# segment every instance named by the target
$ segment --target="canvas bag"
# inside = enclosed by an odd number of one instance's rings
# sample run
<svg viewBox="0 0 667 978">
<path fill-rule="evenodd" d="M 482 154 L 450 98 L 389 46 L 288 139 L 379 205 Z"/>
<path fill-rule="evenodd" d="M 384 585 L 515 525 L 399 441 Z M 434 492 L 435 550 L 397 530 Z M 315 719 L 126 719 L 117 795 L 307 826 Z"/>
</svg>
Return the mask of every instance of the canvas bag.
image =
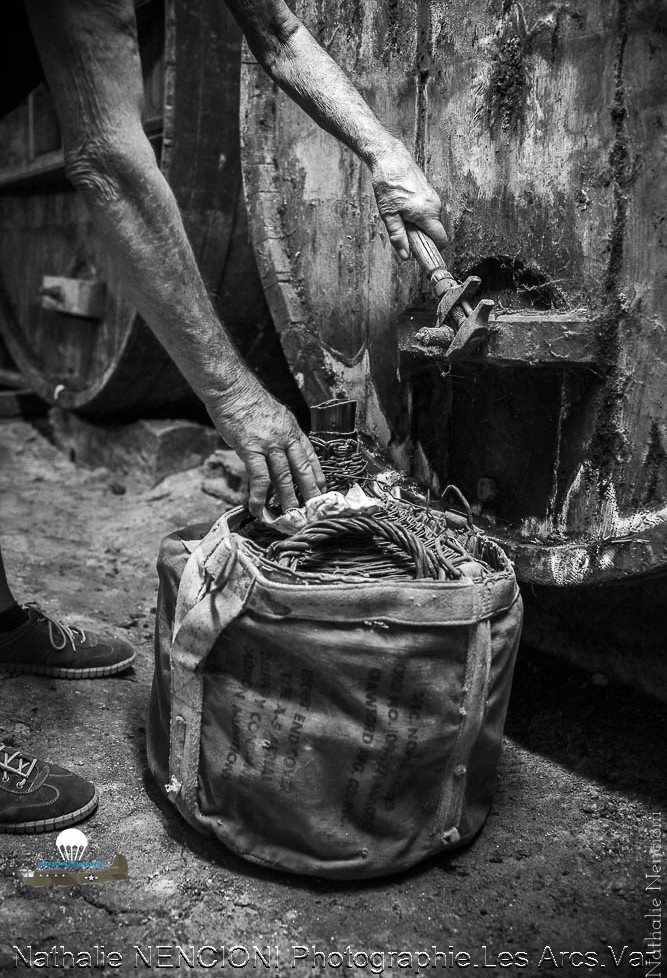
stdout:
<svg viewBox="0 0 667 978">
<path fill-rule="evenodd" d="M 190 825 L 214 835 L 237 854 L 266 866 L 334 878 L 370 877 L 400 871 L 433 854 L 467 843 L 482 826 L 491 805 L 522 615 L 521 601 L 512 567 L 502 551 L 486 538 L 477 540 L 493 570 L 478 580 L 341 583 L 323 574 L 314 582 L 297 573 L 263 567 L 255 548 L 234 532 L 245 514 L 237 508 L 211 527 L 192 527 L 164 538 L 158 559 L 159 591 L 155 668 L 148 729 L 148 760 L 157 782 Z"/>
</svg>

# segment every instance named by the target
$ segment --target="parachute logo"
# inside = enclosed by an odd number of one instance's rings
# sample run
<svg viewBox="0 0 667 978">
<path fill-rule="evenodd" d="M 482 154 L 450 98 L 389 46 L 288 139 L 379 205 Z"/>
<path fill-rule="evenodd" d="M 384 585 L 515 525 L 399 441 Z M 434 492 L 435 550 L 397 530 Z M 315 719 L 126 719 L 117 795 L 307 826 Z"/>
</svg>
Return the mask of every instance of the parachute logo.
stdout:
<svg viewBox="0 0 667 978">
<path fill-rule="evenodd" d="M 67 828 L 58 835 L 55 843 L 62 860 L 37 860 L 35 870 L 28 870 L 20 876 L 24 884 L 35 887 L 68 886 L 111 882 L 128 878 L 128 866 L 126 856 L 117 853 L 111 860 L 82 861 L 88 846 L 88 840 L 84 833 L 76 828 Z"/>
<path fill-rule="evenodd" d="M 61 832 L 56 839 L 56 846 L 63 860 L 72 861 L 78 861 L 86 850 L 88 843 L 87 839 L 84 833 L 75 828 L 68 828 Z"/>
</svg>

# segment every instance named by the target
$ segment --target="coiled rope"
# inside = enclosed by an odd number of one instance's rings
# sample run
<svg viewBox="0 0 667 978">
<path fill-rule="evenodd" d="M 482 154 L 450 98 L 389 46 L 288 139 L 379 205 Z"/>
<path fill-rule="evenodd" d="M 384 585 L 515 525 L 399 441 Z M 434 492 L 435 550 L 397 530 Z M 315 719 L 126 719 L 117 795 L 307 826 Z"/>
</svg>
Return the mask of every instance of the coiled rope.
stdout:
<svg viewBox="0 0 667 978">
<path fill-rule="evenodd" d="M 473 526 L 468 505 L 456 491 L 468 512 L 467 516 L 443 512 L 397 500 L 389 489 L 368 476 L 367 461 L 359 450 L 359 440 L 355 433 L 317 432 L 310 435 L 330 490 L 345 492 L 355 483 L 360 483 L 366 491 L 382 501 L 385 512 L 373 516 L 361 515 L 321 520 L 288 538 L 279 537 L 276 532 L 255 521 L 245 524 L 240 531 L 263 550 L 263 559 L 269 563 L 298 572 L 377 580 L 403 580 L 407 578 L 443 580 L 453 580 L 461 577 L 460 565 L 478 557 L 478 535 Z"/>
</svg>

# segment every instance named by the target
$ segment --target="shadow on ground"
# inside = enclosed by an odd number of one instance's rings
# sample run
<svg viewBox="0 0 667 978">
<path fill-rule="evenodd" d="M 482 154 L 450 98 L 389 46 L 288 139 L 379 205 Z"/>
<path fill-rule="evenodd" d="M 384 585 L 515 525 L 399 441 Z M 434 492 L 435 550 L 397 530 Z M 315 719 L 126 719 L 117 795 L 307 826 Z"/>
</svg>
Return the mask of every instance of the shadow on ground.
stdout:
<svg viewBox="0 0 667 978">
<path fill-rule="evenodd" d="M 550 656 L 522 646 L 516 669 L 506 725 L 506 735 L 526 750 L 554 761 L 577 775 L 581 775 L 611 789 L 640 797 L 655 806 L 664 806 L 667 801 L 664 756 L 667 737 L 667 707 L 639 691 L 619 684 L 607 684 L 605 678 L 598 675 L 594 681 L 590 673 Z"/>
</svg>

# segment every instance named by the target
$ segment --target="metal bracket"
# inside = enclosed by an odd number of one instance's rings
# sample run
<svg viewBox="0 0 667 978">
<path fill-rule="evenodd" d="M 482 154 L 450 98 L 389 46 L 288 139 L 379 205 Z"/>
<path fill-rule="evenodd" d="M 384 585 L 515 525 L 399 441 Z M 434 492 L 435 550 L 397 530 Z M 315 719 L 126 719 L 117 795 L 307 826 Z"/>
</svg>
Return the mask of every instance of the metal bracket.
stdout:
<svg viewBox="0 0 667 978">
<path fill-rule="evenodd" d="M 489 319 L 481 301 L 466 319 L 454 338 L 449 327 L 432 327 L 431 313 L 425 309 L 408 310 L 399 320 L 397 330 L 400 350 L 403 360 L 402 369 L 409 369 L 409 364 L 436 362 L 445 363 L 452 358 L 474 360 L 499 366 L 522 364 L 537 367 L 596 370 L 600 354 L 596 319 L 584 308 L 565 311 L 520 310 L 495 314 Z"/>
<path fill-rule="evenodd" d="M 493 300 L 485 299 L 480 301 L 455 335 L 446 352 L 446 357 L 450 361 L 467 355 L 484 341 L 490 334 L 489 317 L 491 310 L 494 306 Z"/>
<path fill-rule="evenodd" d="M 104 282 L 93 280 L 87 280 L 57 276 L 44 276 L 40 290 L 41 304 L 42 308 L 77 317 L 100 321 L 104 317 L 106 302 L 106 286 Z"/>
<path fill-rule="evenodd" d="M 437 321 L 440 326 L 444 325 L 447 316 L 456 304 L 474 297 L 481 285 L 481 278 L 474 276 L 469 276 L 463 283 L 447 290 L 442 297 L 437 308 Z"/>
</svg>

